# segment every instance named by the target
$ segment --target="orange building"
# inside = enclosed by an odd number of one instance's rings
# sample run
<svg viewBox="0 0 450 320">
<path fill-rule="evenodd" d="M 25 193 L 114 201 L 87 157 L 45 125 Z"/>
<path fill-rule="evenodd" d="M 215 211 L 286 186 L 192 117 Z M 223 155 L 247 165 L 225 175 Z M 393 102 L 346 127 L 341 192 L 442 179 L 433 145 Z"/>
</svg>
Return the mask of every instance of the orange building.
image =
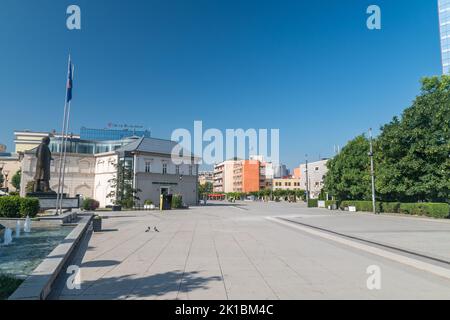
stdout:
<svg viewBox="0 0 450 320">
<path fill-rule="evenodd" d="M 301 177 L 301 170 L 299 166 L 298 168 L 294 168 L 293 173 L 293 177 L 297 179 L 300 179 Z"/>
<path fill-rule="evenodd" d="M 246 193 L 259 191 L 261 184 L 260 174 L 261 168 L 261 162 L 254 160 L 243 160 L 235 162 L 234 169 L 234 179 L 233 186 L 234 192 L 242 192 Z"/>
</svg>

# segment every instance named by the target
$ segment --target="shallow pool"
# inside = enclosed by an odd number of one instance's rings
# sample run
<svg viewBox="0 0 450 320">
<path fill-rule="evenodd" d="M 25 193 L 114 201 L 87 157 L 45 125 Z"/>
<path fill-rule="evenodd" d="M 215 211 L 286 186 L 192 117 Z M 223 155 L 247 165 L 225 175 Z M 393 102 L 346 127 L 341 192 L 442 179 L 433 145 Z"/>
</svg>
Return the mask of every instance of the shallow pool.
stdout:
<svg viewBox="0 0 450 320">
<path fill-rule="evenodd" d="M 60 244 L 73 229 L 73 227 L 58 226 L 50 227 L 34 227 L 29 234 L 22 233 L 20 238 L 15 238 L 13 233 L 13 243 L 7 246 L 3 246 L 3 239 L 0 239 L 0 274 L 7 274 L 19 277 L 25 277 L 31 274 L 34 269 L 41 263 L 56 246 Z"/>
</svg>

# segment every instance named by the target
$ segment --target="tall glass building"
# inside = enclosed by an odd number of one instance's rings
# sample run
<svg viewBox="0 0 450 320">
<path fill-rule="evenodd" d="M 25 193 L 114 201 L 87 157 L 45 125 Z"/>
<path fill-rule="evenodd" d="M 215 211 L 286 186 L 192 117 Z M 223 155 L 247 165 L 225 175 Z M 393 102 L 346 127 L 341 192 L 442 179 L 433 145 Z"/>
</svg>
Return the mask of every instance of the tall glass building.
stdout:
<svg viewBox="0 0 450 320">
<path fill-rule="evenodd" d="M 443 74 L 450 74 L 450 0 L 438 0 L 439 16 L 440 31 L 441 43 L 441 47 Z"/>
</svg>

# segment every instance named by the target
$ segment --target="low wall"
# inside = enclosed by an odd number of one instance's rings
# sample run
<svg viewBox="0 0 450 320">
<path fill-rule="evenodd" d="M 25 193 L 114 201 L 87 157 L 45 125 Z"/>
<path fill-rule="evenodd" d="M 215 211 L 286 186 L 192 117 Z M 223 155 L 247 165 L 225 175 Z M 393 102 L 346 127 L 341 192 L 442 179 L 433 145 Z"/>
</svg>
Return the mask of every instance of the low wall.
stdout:
<svg viewBox="0 0 450 320">
<path fill-rule="evenodd" d="M 71 233 L 65 238 L 65 240 L 54 249 L 22 284 L 9 298 L 9 300 L 45 300 L 51 292 L 52 286 L 76 247 L 82 238 L 91 222 L 93 215 L 81 217 L 81 220 Z"/>
</svg>

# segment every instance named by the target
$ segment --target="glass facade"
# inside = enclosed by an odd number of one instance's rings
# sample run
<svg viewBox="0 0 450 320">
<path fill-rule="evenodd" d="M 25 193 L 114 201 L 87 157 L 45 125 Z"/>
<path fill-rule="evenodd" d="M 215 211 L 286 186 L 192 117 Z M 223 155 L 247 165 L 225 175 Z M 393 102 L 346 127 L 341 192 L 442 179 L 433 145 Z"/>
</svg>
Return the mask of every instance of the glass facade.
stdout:
<svg viewBox="0 0 450 320">
<path fill-rule="evenodd" d="M 120 140 L 134 136 L 140 137 L 151 138 L 151 134 L 150 131 L 146 130 L 123 129 L 119 130 L 113 129 L 94 129 L 82 127 L 80 130 L 80 138 L 84 140 L 99 141 L 105 141 Z"/>
<path fill-rule="evenodd" d="M 450 74 L 450 0 L 439 0 L 438 3 L 439 10 L 440 30 L 441 43 L 442 57 L 442 65 L 444 74 Z"/>
<path fill-rule="evenodd" d="M 68 153 L 87 154 L 95 154 L 109 152 L 114 151 L 127 144 L 128 144 L 134 140 L 125 139 L 118 141 L 91 141 L 72 138 L 69 138 L 66 143 L 66 149 Z M 52 138 L 49 146 L 51 153 L 57 153 L 61 152 L 62 146 L 62 138 Z"/>
</svg>

